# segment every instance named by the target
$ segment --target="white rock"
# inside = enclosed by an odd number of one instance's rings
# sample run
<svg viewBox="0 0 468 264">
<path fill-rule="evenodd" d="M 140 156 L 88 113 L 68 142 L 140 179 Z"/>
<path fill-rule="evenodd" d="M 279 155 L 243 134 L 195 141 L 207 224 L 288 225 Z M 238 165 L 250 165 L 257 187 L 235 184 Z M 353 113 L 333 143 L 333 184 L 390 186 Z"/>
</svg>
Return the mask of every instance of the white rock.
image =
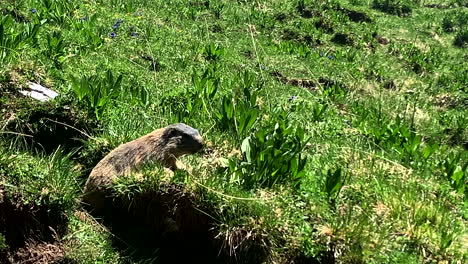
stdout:
<svg viewBox="0 0 468 264">
<path fill-rule="evenodd" d="M 54 98 L 59 95 L 58 93 L 54 91 L 35 83 L 29 82 L 28 85 L 29 90 L 20 90 L 19 92 L 25 96 L 29 96 L 40 101 L 44 102 Z"/>
</svg>

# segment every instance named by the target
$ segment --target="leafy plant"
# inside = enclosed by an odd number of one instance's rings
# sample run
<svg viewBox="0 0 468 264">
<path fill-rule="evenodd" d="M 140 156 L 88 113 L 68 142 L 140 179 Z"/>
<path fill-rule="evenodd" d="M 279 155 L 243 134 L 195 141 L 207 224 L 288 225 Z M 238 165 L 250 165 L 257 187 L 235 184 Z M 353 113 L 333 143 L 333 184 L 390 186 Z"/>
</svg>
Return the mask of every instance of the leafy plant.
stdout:
<svg viewBox="0 0 468 264">
<path fill-rule="evenodd" d="M 62 1 L 64 0 L 42 0 L 41 5 L 37 9 L 37 20 L 50 21 L 59 24 L 66 24 L 73 11 L 77 8 L 74 4 L 74 1 L 68 0 Z"/>
<path fill-rule="evenodd" d="M 1 233 L 0 234 L 0 253 L 3 249 L 4 250 L 8 248 L 8 245 L 7 245 L 5 236 Z"/>
<path fill-rule="evenodd" d="M 242 160 L 230 160 L 229 171 L 234 178 L 242 183 L 246 188 L 261 187 L 272 187 L 277 184 L 290 184 L 296 187 L 300 184 L 300 181 L 305 174 L 305 167 L 307 160 L 303 153 L 305 147 L 310 138 L 306 137 L 304 129 L 289 122 L 289 114 L 282 110 L 276 115 L 276 121 L 273 128 L 269 127 L 263 127 L 258 129 L 249 136 L 244 139 L 241 145 Z"/>
<path fill-rule="evenodd" d="M 361 110 L 359 118 L 353 124 L 365 135 L 373 138 L 374 142 L 384 148 L 384 149 L 392 151 L 398 155 L 399 159 L 407 164 L 411 164 L 415 166 L 420 166 L 427 162 L 428 158 L 439 148 L 437 144 L 424 144 L 422 140 L 422 136 L 413 131 L 398 115 L 395 120 L 389 120 L 380 114 L 375 114 L 379 112 L 377 109 L 371 109 L 370 111 L 366 110 Z"/>
<path fill-rule="evenodd" d="M 74 78 L 76 77 L 71 77 L 71 86 L 77 97 L 79 101 L 84 103 L 87 107 L 93 111 L 95 115 L 98 120 L 100 119 L 104 111 L 111 101 L 116 99 L 120 95 L 121 89 L 122 75 L 120 75 L 115 79 L 111 70 L 108 70 L 104 78 L 99 78 L 101 77 L 95 75 L 90 77 L 84 76 L 80 79 Z"/>
<path fill-rule="evenodd" d="M 395 51 L 395 54 L 403 55 L 406 61 L 414 72 L 419 74 L 427 72 L 433 72 L 436 67 L 442 62 L 441 50 L 437 49 L 432 49 L 426 52 L 424 52 L 417 47 L 412 44 L 407 44 L 409 45 L 402 46 L 400 51 Z"/>
<path fill-rule="evenodd" d="M 248 71 L 244 71 L 243 73 L 238 74 L 232 83 L 238 86 L 232 92 L 220 98 L 218 106 L 215 110 L 215 115 L 217 119 L 217 124 L 224 130 L 230 129 L 236 132 L 236 135 L 240 138 L 244 138 L 252 128 L 256 122 L 260 112 L 259 108 L 256 103 L 257 97 L 257 93 L 260 88 L 255 85 L 262 85 L 257 83 L 254 75 Z"/>
<path fill-rule="evenodd" d="M 46 38 L 47 40 L 46 44 L 47 42 L 46 50 L 43 52 L 45 56 L 53 60 L 53 61 L 57 67 L 60 67 L 60 63 L 63 62 L 64 58 L 65 50 L 64 52 L 65 46 L 64 39 L 61 33 L 62 32 L 55 31 L 51 34 L 48 34 Z"/>
<path fill-rule="evenodd" d="M 129 95 L 131 98 L 133 102 L 139 103 L 144 106 L 148 105 L 148 104 L 150 100 L 149 92 L 147 88 L 143 86 L 131 86 L 129 90 Z"/>
<path fill-rule="evenodd" d="M 332 83 L 331 85 L 324 87 L 323 91 L 323 95 L 329 98 L 333 101 L 339 100 L 344 98 L 347 92 L 343 86 L 337 83 Z"/>
<path fill-rule="evenodd" d="M 284 41 L 280 42 L 275 45 L 276 49 L 286 53 L 296 55 L 305 58 L 309 57 L 311 54 L 311 49 L 306 45 L 301 43 L 297 43 L 292 41 Z"/>
<path fill-rule="evenodd" d="M 214 4 L 210 5 L 210 9 L 211 9 L 216 19 L 220 19 L 221 17 L 221 16 L 223 9 L 226 6 L 222 3 L 217 3 L 219 4 Z"/>
<path fill-rule="evenodd" d="M 206 45 L 203 50 L 202 53 L 205 58 L 206 59 L 210 61 L 217 61 L 221 58 L 225 51 L 224 48 L 223 48 L 217 44 L 211 43 L 207 45 Z"/>
<path fill-rule="evenodd" d="M 341 167 L 335 170 L 329 169 L 328 169 L 326 173 L 326 179 L 324 187 L 324 191 L 327 195 L 329 202 L 332 207 L 335 207 L 336 201 L 337 198 L 343 186 L 345 181 L 345 177 L 343 177 L 343 171 Z"/>
<path fill-rule="evenodd" d="M 21 27 L 17 27 L 17 25 L 12 18 L 8 16 L 4 16 L 0 21 L 0 62 L 8 62 L 12 56 L 27 45 L 33 45 L 36 43 L 39 30 L 40 26 L 39 24 L 26 24 Z"/>
<path fill-rule="evenodd" d="M 83 46 L 94 50 L 102 46 L 104 40 L 100 31 L 97 25 L 97 15 L 91 15 L 93 16 L 81 18 L 80 20 L 73 20 L 72 23 L 74 29 L 77 30 L 83 39 Z"/>
<path fill-rule="evenodd" d="M 456 154 L 450 153 L 439 165 L 444 175 L 448 180 L 456 191 L 460 193 L 464 193 L 468 191 L 466 187 L 468 183 L 468 159 L 460 153 Z"/>
<path fill-rule="evenodd" d="M 326 104 L 314 104 L 312 110 L 312 121 L 316 122 L 321 121 L 325 118 L 324 117 L 326 111 L 328 107 L 328 105 Z"/>
</svg>

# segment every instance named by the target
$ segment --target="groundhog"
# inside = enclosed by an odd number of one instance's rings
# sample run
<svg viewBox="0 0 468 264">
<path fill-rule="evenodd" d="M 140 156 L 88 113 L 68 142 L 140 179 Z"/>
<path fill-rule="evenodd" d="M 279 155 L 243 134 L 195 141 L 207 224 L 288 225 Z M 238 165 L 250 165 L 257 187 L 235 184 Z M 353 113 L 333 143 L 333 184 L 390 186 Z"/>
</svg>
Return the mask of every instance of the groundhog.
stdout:
<svg viewBox="0 0 468 264">
<path fill-rule="evenodd" d="M 172 170 L 177 169 L 176 160 L 182 155 L 195 153 L 202 149 L 204 144 L 203 140 L 197 129 L 195 129 L 183 123 L 177 123 L 154 131 L 146 135 L 119 146 L 108 154 L 93 168 L 85 185 L 83 198 L 83 202 L 91 206 L 96 213 L 101 210 L 104 204 L 107 189 L 111 186 L 117 177 L 127 174 L 136 170 L 144 164 L 150 162 L 157 162 Z"/>
</svg>

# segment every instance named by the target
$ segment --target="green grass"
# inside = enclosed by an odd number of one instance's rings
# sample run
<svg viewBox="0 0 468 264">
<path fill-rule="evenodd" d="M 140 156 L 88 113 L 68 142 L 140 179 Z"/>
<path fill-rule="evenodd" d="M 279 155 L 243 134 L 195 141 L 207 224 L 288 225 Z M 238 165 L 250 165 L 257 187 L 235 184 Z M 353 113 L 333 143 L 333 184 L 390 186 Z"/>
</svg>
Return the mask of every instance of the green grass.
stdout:
<svg viewBox="0 0 468 264">
<path fill-rule="evenodd" d="M 92 1 L 20 0 L 0 3 L 0 36 L 0 187 L 8 194 L 21 194 L 23 202 L 59 206 L 69 219 L 63 239 L 67 257 L 79 263 L 122 263 L 128 256 L 112 247 L 110 234 L 88 216 L 84 217 L 78 200 L 84 178 L 101 157 L 118 145 L 174 122 L 184 122 L 199 129 L 208 144 L 207 151 L 182 160 L 194 169 L 191 173 L 176 173 L 173 180 L 196 195 L 199 202 L 211 208 L 218 233 L 232 239 L 239 230 L 251 231 L 252 241 L 264 243 L 272 263 L 287 263 L 292 259 L 306 258 L 329 262 L 331 257 L 340 263 L 410 263 L 433 262 L 463 263 L 467 261 L 468 173 L 468 117 L 467 8 L 463 0 L 431 1 L 303 0 L 239 1 L 159 1 L 133 0 Z M 68 114 L 45 116 L 78 129 L 80 149 L 66 148 L 50 151 L 38 137 L 33 145 L 30 137 L 49 130 L 53 136 L 60 125 L 40 118 L 41 113 L 62 113 Z M 60 100 L 42 105 L 20 98 L 16 92 L 30 80 L 60 92 Z M 0 233 L 0 251 L 8 241 Z M 383 37 L 389 40 L 389 44 L 380 44 Z"/>
</svg>

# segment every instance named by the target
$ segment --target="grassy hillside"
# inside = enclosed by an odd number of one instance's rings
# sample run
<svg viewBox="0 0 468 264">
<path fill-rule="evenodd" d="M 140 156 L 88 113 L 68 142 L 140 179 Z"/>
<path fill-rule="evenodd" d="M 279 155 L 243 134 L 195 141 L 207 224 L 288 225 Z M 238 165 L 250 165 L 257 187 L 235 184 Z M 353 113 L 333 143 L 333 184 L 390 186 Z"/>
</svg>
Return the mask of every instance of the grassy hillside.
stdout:
<svg viewBox="0 0 468 264">
<path fill-rule="evenodd" d="M 182 261 L 224 263 L 466 263 L 468 259 L 468 52 L 468 2 L 464 0 L 264 0 L 172 0 L 14 0 L 0 3 L 0 263 L 162 263 Z M 155 164 L 149 164 L 135 177 L 122 178 L 114 188 L 113 216 L 101 218 L 92 217 L 80 201 L 84 181 L 95 164 L 114 147 L 177 121 L 199 129 L 207 144 L 201 153 L 181 158 L 187 169 L 170 174 Z M 49 102 L 39 102 L 20 93 L 30 82 L 38 83 L 61 94 Z"/>
</svg>

